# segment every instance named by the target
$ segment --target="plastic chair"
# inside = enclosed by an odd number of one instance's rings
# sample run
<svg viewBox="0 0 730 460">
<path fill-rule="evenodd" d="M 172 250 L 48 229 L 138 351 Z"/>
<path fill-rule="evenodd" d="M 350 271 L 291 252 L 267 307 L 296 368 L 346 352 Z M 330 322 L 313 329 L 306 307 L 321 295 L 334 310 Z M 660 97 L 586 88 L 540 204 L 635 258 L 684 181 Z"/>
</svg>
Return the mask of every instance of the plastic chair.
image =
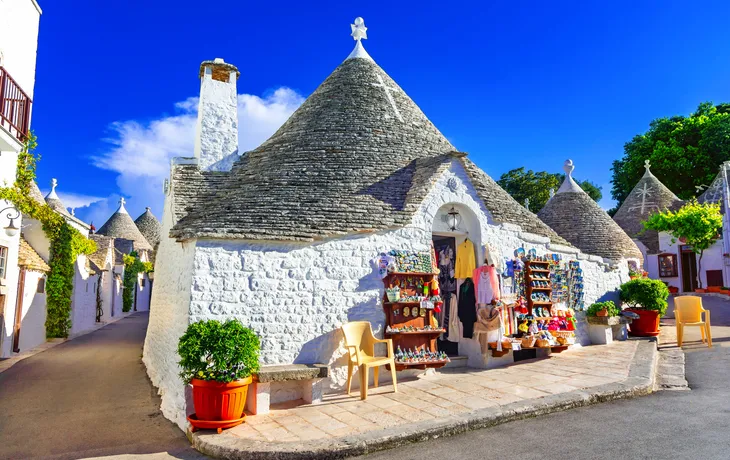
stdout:
<svg viewBox="0 0 730 460">
<path fill-rule="evenodd" d="M 374 381 L 374 387 L 378 388 L 379 366 L 390 364 L 394 390 L 397 393 L 396 372 L 392 339 L 376 339 L 372 331 L 371 324 L 366 321 L 349 322 L 342 326 L 346 347 L 349 353 L 347 387 L 348 395 L 351 395 L 351 383 L 354 366 L 358 365 L 360 373 L 361 400 L 367 399 L 368 378 L 369 368 L 373 367 Z M 385 358 L 375 356 L 374 349 L 376 343 L 387 343 L 388 354 Z"/>
<path fill-rule="evenodd" d="M 707 343 L 710 349 L 712 346 L 712 342 L 710 318 L 710 311 L 703 308 L 701 298 L 694 296 L 680 296 L 674 298 L 676 327 L 677 331 L 677 342 L 679 347 L 682 346 L 684 326 L 699 326 L 703 343 Z M 705 315 L 705 321 L 701 320 L 703 312 Z"/>
</svg>

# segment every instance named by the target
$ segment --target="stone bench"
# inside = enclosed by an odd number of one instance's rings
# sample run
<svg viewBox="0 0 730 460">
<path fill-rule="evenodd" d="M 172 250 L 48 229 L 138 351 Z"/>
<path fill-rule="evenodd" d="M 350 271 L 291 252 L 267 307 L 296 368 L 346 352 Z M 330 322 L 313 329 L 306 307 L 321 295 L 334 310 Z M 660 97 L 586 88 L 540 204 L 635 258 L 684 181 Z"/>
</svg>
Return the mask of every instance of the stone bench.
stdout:
<svg viewBox="0 0 730 460">
<path fill-rule="evenodd" d="M 323 387 L 323 379 L 328 377 L 329 367 L 323 364 L 291 364 L 287 365 L 281 365 L 261 366 L 259 373 L 253 376 L 253 381 L 249 388 L 247 399 L 247 410 L 254 415 L 268 413 L 270 409 L 270 404 L 300 399 L 308 403 L 319 403 L 322 399 Z"/>
<path fill-rule="evenodd" d="M 627 325 L 633 321 L 629 318 L 624 316 L 616 316 L 612 317 L 586 317 L 590 339 L 593 344 L 610 344 L 614 339 L 622 341 L 628 339 L 627 329 Z"/>
</svg>

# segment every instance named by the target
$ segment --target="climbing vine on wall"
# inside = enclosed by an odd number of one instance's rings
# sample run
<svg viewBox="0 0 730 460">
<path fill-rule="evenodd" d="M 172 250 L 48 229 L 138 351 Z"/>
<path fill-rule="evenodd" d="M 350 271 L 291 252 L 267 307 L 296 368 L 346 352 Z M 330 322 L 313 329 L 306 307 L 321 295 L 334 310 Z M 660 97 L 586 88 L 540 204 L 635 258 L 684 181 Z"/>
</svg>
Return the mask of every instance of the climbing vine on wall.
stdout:
<svg viewBox="0 0 730 460">
<path fill-rule="evenodd" d="M 123 256 L 124 266 L 125 268 L 123 286 L 123 311 L 126 312 L 130 311 L 133 305 L 135 288 L 139 273 L 149 273 L 153 271 L 153 264 L 150 262 L 142 262 L 139 257 L 137 251 L 133 251 L 129 254 Z"/>
<path fill-rule="evenodd" d="M 65 219 L 46 204 L 37 203 L 29 194 L 35 176 L 36 166 L 39 156 L 34 153 L 37 143 L 35 135 L 31 133 L 22 150 L 18 155 L 16 180 L 12 187 L 0 187 L 0 199 L 11 202 L 23 215 L 41 222 L 44 232 L 50 241 L 50 259 L 48 263 L 50 270 L 46 283 L 47 314 L 46 319 L 46 334 L 48 338 L 67 337 L 71 326 L 70 313 L 73 288 L 74 264 L 80 254 L 90 254 L 96 251 L 96 244 L 68 224 Z"/>
</svg>

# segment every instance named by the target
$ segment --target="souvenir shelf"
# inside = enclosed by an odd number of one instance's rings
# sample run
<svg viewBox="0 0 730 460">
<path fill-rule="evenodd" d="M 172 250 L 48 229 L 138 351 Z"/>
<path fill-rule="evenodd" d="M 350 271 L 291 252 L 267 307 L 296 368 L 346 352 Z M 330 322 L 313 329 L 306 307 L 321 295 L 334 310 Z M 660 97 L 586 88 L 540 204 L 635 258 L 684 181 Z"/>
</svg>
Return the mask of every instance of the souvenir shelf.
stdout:
<svg viewBox="0 0 730 460">
<path fill-rule="evenodd" d="M 440 327 L 429 330 L 425 327 L 435 327 L 434 308 L 423 308 L 420 301 L 389 301 L 387 291 L 383 298 L 384 311 L 386 316 L 386 336 L 392 339 L 394 350 L 423 350 L 428 353 L 437 354 L 436 342 L 437 336 L 444 332 Z M 424 286 L 429 284 L 438 274 L 434 273 L 412 272 L 391 272 L 386 275 L 384 279 L 386 291 L 391 288 L 398 287 L 400 297 L 406 298 L 418 296 L 428 297 L 428 293 L 424 293 Z M 413 369 L 440 368 L 449 363 L 448 359 L 439 360 L 432 359 L 412 362 L 396 362 L 396 370 Z M 388 329 L 398 329 L 398 331 L 388 331 Z M 404 331 L 401 329 L 415 329 Z"/>
<path fill-rule="evenodd" d="M 531 315 L 537 319 L 546 319 L 534 311 L 534 307 L 548 307 L 552 306 L 551 298 L 552 286 L 550 278 L 550 261 L 529 260 L 525 264 L 525 288 L 527 304 Z M 543 295 L 549 299 L 545 301 L 533 300 L 533 294 Z"/>
</svg>

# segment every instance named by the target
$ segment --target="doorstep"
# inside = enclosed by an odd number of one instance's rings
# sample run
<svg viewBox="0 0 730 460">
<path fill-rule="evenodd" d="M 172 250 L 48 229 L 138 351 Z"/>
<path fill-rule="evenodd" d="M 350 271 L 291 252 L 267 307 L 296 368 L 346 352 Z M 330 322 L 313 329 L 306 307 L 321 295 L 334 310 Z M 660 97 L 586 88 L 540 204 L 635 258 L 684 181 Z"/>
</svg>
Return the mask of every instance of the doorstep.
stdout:
<svg viewBox="0 0 730 460">
<path fill-rule="evenodd" d="M 315 405 L 272 405 L 271 413 L 261 416 L 249 416 L 246 423 L 218 435 L 209 431 L 188 432 L 188 437 L 197 450 L 212 457 L 241 459 L 254 458 L 341 458 L 369 453 L 410 443 L 464 432 L 525 418 L 611 400 L 648 394 L 653 391 L 657 356 L 656 339 L 643 339 L 580 348 L 542 359 L 523 361 L 506 367 L 489 370 L 463 368 L 443 369 L 433 374 L 398 382 L 398 393 L 393 393 L 391 384 L 370 390 L 367 401 L 344 394 L 325 395 L 323 403 Z"/>
</svg>

